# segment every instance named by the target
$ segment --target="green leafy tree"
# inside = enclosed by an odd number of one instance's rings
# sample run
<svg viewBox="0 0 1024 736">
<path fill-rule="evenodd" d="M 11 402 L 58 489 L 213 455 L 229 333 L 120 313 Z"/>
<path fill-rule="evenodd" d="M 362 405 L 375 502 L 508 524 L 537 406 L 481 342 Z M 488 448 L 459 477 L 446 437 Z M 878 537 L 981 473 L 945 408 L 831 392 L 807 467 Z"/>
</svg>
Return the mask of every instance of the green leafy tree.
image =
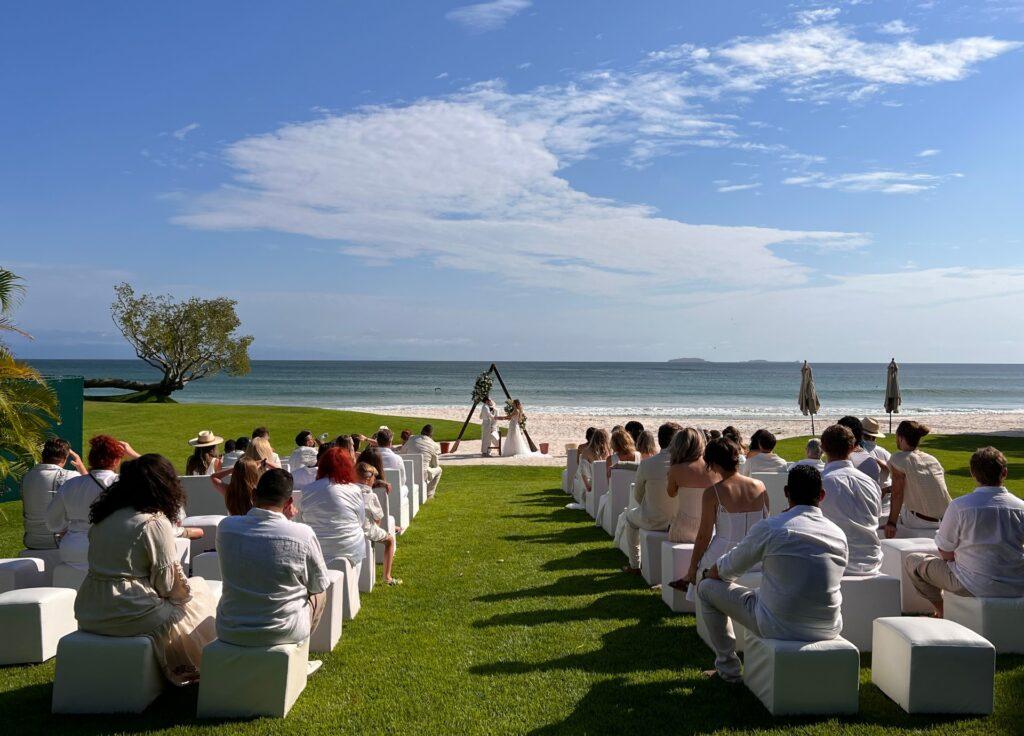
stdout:
<svg viewBox="0 0 1024 736">
<path fill-rule="evenodd" d="M 10 348 L 2 339 L 2 335 L 13 333 L 31 337 L 13 324 L 12 314 L 24 292 L 20 277 L 0 267 L 0 479 L 12 476 L 17 479 L 38 460 L 42 445 L 53 422 L 59 421 L 56 396 L 38 372 L 30 366 L 15 359 Z"/>
<path fill-rule="evenodd" d="M 140 359 L 162 373 L 161 380 L 149 383 L 111 378 L 86 380 L 85 388 L 121 388 L 136 392 L 120 400 L 141 401 L 167 401 L 173 392 L 183 389 L 188 383 L 223 372 L 233 376 L 245 375 L 250 369 L 248 350 L 253 337 L 235 335 L 241 323 L 235 311 L 236 301 L 225 298 L 206 299 L 192 298 L 179 302 L 166 295 L 137 294 L 130 285 L 123 283 L 115 287 L 115 299 L 111 308 L 113 320 Z"/>
</svg>

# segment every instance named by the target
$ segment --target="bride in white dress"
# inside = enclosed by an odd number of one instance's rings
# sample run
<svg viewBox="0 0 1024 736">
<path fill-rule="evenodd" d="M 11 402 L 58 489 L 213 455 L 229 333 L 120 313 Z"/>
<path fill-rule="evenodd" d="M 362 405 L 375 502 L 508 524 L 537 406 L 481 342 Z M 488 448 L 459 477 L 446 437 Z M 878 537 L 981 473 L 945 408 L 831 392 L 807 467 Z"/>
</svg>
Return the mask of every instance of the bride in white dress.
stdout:
<svg viewBox="0 0 1024 736">
<path fill-rule="evenodd" d="M 505 418 L 509 420 L 509 427 L 507 436 L 502 444 L 501 457 L 508 457 L 538 454 L 532 452 L 520 423 L 525 414 L 520 400 L 516 399 L 512 403 L 512 411 Z"/>
</svg>

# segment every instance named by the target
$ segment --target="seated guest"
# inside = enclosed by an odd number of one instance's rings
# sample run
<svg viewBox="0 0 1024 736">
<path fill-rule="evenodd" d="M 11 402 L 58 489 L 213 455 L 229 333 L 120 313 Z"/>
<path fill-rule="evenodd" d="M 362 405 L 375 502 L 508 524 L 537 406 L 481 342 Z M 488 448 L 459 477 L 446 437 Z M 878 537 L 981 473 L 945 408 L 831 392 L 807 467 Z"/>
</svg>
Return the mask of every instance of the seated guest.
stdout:
<svg viewBox="0 0 1024 736">
<path fill-rule="evenodd" d="M 732 441 L 740 448 L 739 463 L 741 467 L 740 472 L 744 472 L 743 467 L 746 462 L 746 458 L 747 448 L 743 441 L 742 433 L 734 426 L 730 425 L 721 430 L 721 436 L 726 438 Z"/>
<path fill-rule="evenodd" d="M 363 530 L 365 514 L 362 490 L 357 483 L 355 464 L 349 454 L 336 447 L 330 449 L 322 456 L 318 465 L 317 480 L 303 490 L 301 508 L 297 519 L 314 530 L 329 568 L 342 558 L 347 558 L 357 571 L 365 555 L 365 536 Z"/>
<path fill-rule="evenodd" d="M 626 422 L 624 429 L 631 437 L 635 445 L 639 442 L 639 438 L 644 431 L 644 426 L 641 422 L 634 420 Z"/>
<path fill-rule="evenodd" d="M 410 431 L 404 428 L 400 433 L 401 443 L 400 447 L 404 445 L 409 439 L 412 435 Z"/>
<path fill-rule="evenodd" d="M 296 447 L 289 457 L 289 468 L 292 473 L 298 468 L 309 467 L 316 464 L 317 454 L 317 441 L 313 434 L 310 430 L 303 430 L 297 434 L 295 439 L 296 443 Z"/>
<path fill-rule="evenodd" d="M 250 443 L 254 440 L 259 439 L 266 441 L 266 448 L 269 448 L 270 455 L 267 459 L 271 466 L 281 468 L 281 462 L 277 453 L 273 451 L 270 441 L 270 434 L 266 427 L 261 426 L 254 429 L 252 433 Z"/>
<path fill-rule="evenodd" d="M 583 450 L 592 439 L 593 435 L 597 428 L 593 427 L 588 427 L 585 433 L 585 441 L 577 446 L 577 451 L 580 452 Z"/>
<path fill-rule="evenodd" d="M 854 449 L 850 454 L 848 459 L 852 462 L 854 467 L 867 475 L 880 486 L 880 478 L 881 468 L 874 456 L 863 447 L 864 437 L 861 420 L 852 416 L 844 416 L 836 424 L 847 427 L 853 434 L 855 441 Z"/>
<path fill-rule="evenodd" d="M 634 498 L 637 504 L 634 508 L 625 510 L 619 518 L 617 530 L 622 529 L 630 559 L 622 571 L 639 574 L 641 563 L 639 530 L 644 529 L 659 531 L 667 531 L 678 512 L 678 499 L 669 496 L 667 492 L 670 461 L 669 447 L 675 434 L 683 428 L 676 422 L 662 424 L 658 431 L 658 439 L 661 451 L 656 455 L 639 463 L 634 484 Z"/>
<path fill-rule="evenodd" d="M 738 544 L 755 524 L 769 516 L 769 499 L 763 483 L 738 473 L 740 451 L 738 445 L 723 437 L 710 441 L 703 450 L 703 460 L 713 480 L 700 492 L 699 526 L 696 531 L 689 569 L 683 578 L 669 583 L 672 587 L 686 590 L 689 601 L 696 601 L 694 585 L 700 580 L 706 570 L 712 567 L 719 558 Z"/>
<path fill-rule="evenodd" d="M 332 442 L 325 442 L 316 447 L 313 453 L 303 453 L 299 455 L 293 454 L 289 463 L 293 481 L 293 490 L 301 491 L 317 479 L 317 468 L 319 460 L 328 449 L 337 446 Z M 299 465 L 291 464 L 298 461 Z M 345 439 L 351 442 L 347 436 Z"/>
<path fill-rule="evenodd" d="M 91 526 L 90 509 L 97 497 L 117 479 L 117 470 L 123 457 L 137 458 L 138 454 L 127 444 L 107 435 L 98 435 L 90 439 L 88 457 L 89 473 L 66 480 L 48 506 L 46 513 L 46 524 L 51 533 L 61 535 L 59 545 L 61 561 L 75 568 L 83 571 L 88 569 L 89 531 Z"/>
<path fill-rule="evenodd" d="M 272 468 L 261 477 L 254 494 L 254 507 L 243 516 L 231 516 L 220 522 L 217 533 L 217 549 L 222 573 L 223 593 L 217 609 L 216 629 L 218 638 L 233 645 L 266 647 L 304 642 L 315 628 L 323 612 L 330 580 L 317 538 L 309 526 L 288 520 L 294 513 L 291 478 L 286 470 Z"/>
<path fill-rule="evenodd" d="M 881 491 L 877 483 L 856 467 L 850 459 L 855 447 L 855 436 L 847 426 L 836 424 L 825 429 L 820 440 L 829 460 L 822 475 L 825 496 L 820 505 L 821 512 L 845 533 L 849 553 L 846 575 L 876 575 L 881 568 L 882 558 L 881 548 L 877 530 L 881 504 Z"/>
<path fill-rule="evenodd" d="M 636 444 L 636 448 L 640 455 L 642 461 L 655 455 L 659 450 L 655 436 L 653 432 L 649 430 L 644 430 L 641 434 Z"/>
<path fill-rule="evenodd" d="M 433 498 L 443 470 L 439 465 L 440 447 L 433 437 L 433 428 L 432 424 L 426 424 L 418 435 L 407 437 L 401 448 L 401 454 L 406 455 L 418 454 L 422 457 L 427 487 L 427 498 Z"/>
<path fill-rule="evenodd" d="M 381 488 L 389 495 L 392 491 L 392 487 L 384 478 L 384 470 L 378 450 L 372 446 L 368 446 L 359 454 L 356 460 L 356 464 L 365 464 L 370 466 L 376 470 L 371 489 Z M 395 526 L 394 530 L 396 534 L 402 534 L 402 527 Z"/>
<path fill-rule="evenodd" d="M 712 429 L 707 430 L 708 436 L 709 434 L 708 441 L 719 438 L 723 436 L 722 432 L 719 430 Z"/>
<path fill-rule="evenodd" d="M 376 441 L 357 433 L 355 433 L 350 435 L 353 445 L 354 450 L 357 454 L 360 450 L 360 446 L 365 442 L 370 446 L 376 446 Z"/>
<path fill-rule="evenodd" d="M 221 461 L 217 454 L 217 447 L 224 439 L 207 430 L 203 430 L 198 433 L 197 437 L 190 439 L 187 443 L 194 448 L 194 453 L 187 459 L 185 476 L 208 476 L 221 470 Z"/>
<path fill-rule="evenodd" d="M 1024 598 L 1024 501 L 1008 491 L 1004 484 L 1009 470 L 1004 455 L 992 446 L 978 449 L 970 459 L 970 472 L 977 486 L 973 491 L 952 501 L 944 514 L 935 540 L 940 556 L 921 553 L 906 555 L 905 568 L 914 587 L 932 603 L 937 617 L 943 616 L 942 590 L 960 596 L 994 598 Z"/>
<path fill-rule="evenodd" d="M 237 461 L 232 469 L 218 473 L 211 477 L 214 487 L 224 496 L 225 506 L 229 515 L 246 515 L 253 505 L 253 495 L 260 479 L 269 466 L 264 463 L 258 463 L 248 458 L 242 458 Z M 222 478 L 230 474 L 230 481 L 226 483 Z"/>
<path fill-rule="evenodd" d="M 678 543 L 692 543 L 696 538 L 701 519 L 701 506 L 705 489 L 722 479 L 720 474 L 712 470 L 709 464 L 704 461 L 705 441 L 703 433 L 691 427 L 687 427 L 676 433 L 670 446 L 670 466 L 668 472 L 667 495 L 678 500 L 678 512 L 669 529 L 669 540 Z"/>
<path fill-rule="evenodd" d="M 697 588 L 698 609 L 716 654 L 715 670 L 708 673 L 729 682 L 741 681 L 741 666 L 735 650 L 735 640 L 729 618 L 759 637 L 794 641 L 820 641 L 837 638 L 842 628 L 840 583 L 847 564 L 848 548 L 842 530 L 823 516 L 818 506 L 824 495 L 820 473 L 812 467 L 797 466 L 790 470 L 785 493 L 791 505 L 783 514 L 758 522 L 738 544 L 707 571 Z M 750 589 L 732 582 L 758 564 L 762 564 L 762 579 L 759 589 Z"/>
<path fill-rule="evenodd" d="M 882 505 L 881 516 L 887 519 L 890 511 L 891 477 L 888 465 L 892 453 L 877 443 L 877 440 L 885 437 L 877 420 L 870 417 L 861 418 L 863 438 L 862 447 L 874 457 L 880 468 L 878 480 L 882 490 Z"/>
<path fill-rule="evenodd" d="M 915 421 L 904 421 L 898 425 L 896 435 L 899 451 L 890 455 L 889 468 L 892 479 L 892 489 L 889 518 L 884 528 L 885 538 L 902 537 L 930 537 L 936 532 L 943 515 L 951 500 L 945 481 L 943 468 L 936 458 L 918 449 L 921 439 L 931 432 L 929 428 Z"/>
<path fill-rule="evenodd" d="M 400 486 L 407 487 L 404 460 L 392 449 L 393 437 L 393 433 L 388 427 L 382 427 L 376 434 L 374 438 L 383 465 L 386 470 L 393 470 L 398 471 L 400 479 Z"/>
<path fill-rule="evenodd" d="M 593 432 L 589 441 L 579 452 L 577 462 L 577 470 L 574 482 L 575 494 L 577 498 L 581 499 L 592 490 L 593 476 L 593 463 L 606 460 L 611 452 L 609 436 L 606 430 L 598 428 Z"/>
<path fill-rule="evenodd" d="M 610 444 L 611 453 L 607 459 L 606 468 L 606 477 L 610 479 L 613 468 L 619 463 L 639 463 L 642 459 L 639 452 L 635 448 L 634 442 L 630 434 L 624 430 L 618 430 L 611 435 Z"/>
<path fill-rule="evenodd" d="M 332 443 L 330 443 L 331 446 L 340 448 L 351 456 L 355 463 L 358 453 L 355 443 L 351 435 L 341 435 Z"/>
<path fill-rule="evenodd" d="M 744 475 L 750 475 L 761 472 L 781 472 L 787 469 L 788 463 L 774 452 L 777 440 L 774 435 L 767 429 L 759 429 L 751 436 L 750 445 L 742 471 Z"/>
<path fill-rule="evenodd" d="M 268 440 L 262 437 L 257 437 L 250 440 L 243 456 L 256 462 L 265 464 L 269 467 L 274 468 L 280 468 L 280 461 L 278 455 L 273 450 Z"/>
<path fill-rule="evenodd" d="M 47 525 L 47 509 L 61 487 L 67 480 L 88 473 L 80 458 L 71 448 L 69 443 L 61 438 L 53 437 L 46 440 L 41 455 L 41 461 L 28 471 L 22 478 L 21 489 L 24 523 L 24 531 L 23 542 L 26 548 L 40 550 L 57 548 L 57 538 Z M 64 467 L 70 457 L 74 470 Z"/>
<path fill-rule="evenodd" d="M 147 636 L 155 647 L 157 659 L 167 679 L 175 685 L 186 685 L 198 681 L 203 647 L 217 638 L 214 621 L 215 601 L 203 578 L 184 578 L 175 541 L 175 525 L 186 499 L 171 462 L 159 455 L 148 454 L 124 463 L 117 481 L 101 492 L 91 507 L 88 558 L 88 572 L 78 592 L 73 608 L 80 630 L 100 635 L 124 637 Z"/>
<path fill-rule="evenodd" d="M 393 563 L 397 545 L 397 541 L 395 535 L 388 532 L 386 527 L 388 520 L 384 518 L 383 509 L 377 496 L 373 490 L 379 478 L 377 469 L 369 463 L 362 462 L 357 464 L 356 469 L 363 495 L 366 512 L 364 523 L 364 535 L 372 542 L 384 545 L 383 574 L 385 582 L 389 585 L 402 585 L 402 580 L 393 577 Z"/>
<path fill-rule="evenodd" d="M 225 443 L 225 452 L 221 460 L 221 470 L 228 470 L 244 455 L 249 443 L 249 438 L 243 436 L 233 441 L 229 440 Z"/>
<path fill-rule="evenodd" d="M 822 458 L 823 453 L 822 444 L 820 440 L 816 438 L 812 438 L 807 441 L 805 452 L 805 458 L 797 461 L 789 466 L 804 465 L 814 467 L 820 472 L 824 470 L 825 464 Z"/>
</svg>

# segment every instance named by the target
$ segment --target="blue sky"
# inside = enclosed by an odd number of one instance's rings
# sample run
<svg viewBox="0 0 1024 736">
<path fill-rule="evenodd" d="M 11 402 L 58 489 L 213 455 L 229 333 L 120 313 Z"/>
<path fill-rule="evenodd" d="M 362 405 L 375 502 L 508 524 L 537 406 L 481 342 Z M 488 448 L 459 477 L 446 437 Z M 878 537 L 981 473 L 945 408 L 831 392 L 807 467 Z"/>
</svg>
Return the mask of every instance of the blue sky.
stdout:
<svg viewBox="0 0 1024 736">
<path fill-rule="evenodd" d="M 37 339 L 14 344 L 20 355 L 43 357 L 130 356 L 108 317 L 113 285 L 123 279 L 148 292 L 235 297 L 255 357 L 650 360 L 687 356 L 721 359 L 994 362 L 1024 362 L 1021 171 L 1024 121 L 1024 4 L 1018 0 L 979 2 L 564 2 L 497 0 L 490 2 L 103 3 L 24 3 L 0 10 L 0 87 L 7 114 L 0 118 L 0 263 L 25 276 L 29 292 L 17 318 Z"/>
</svg>

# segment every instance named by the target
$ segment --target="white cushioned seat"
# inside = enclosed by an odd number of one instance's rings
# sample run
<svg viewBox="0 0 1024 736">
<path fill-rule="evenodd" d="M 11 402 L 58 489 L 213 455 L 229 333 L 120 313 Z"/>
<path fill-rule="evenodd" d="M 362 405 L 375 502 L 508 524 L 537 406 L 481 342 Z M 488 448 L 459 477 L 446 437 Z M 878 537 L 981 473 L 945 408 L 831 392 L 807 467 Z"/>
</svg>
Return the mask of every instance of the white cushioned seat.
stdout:
<svg viewBox="0 0 1024 736">
<path fill-rule="evenodd" d="M 219 580 L 206 580 L 206 584 L 210 592 L 214 599 L 216 604 L 218 605 L 223 593 L 223 583 Z"/>
<path fill-rule="evenodd" d="M 933 608 L 927 600 L 917 592 L 904 570 L 904 559 L 910 554 L 923 552 L 937 555 L 938 551 L 933 539 L 925 538 L 881 539 L 881 547 L 883 555 L 881 573 L 890 576 L 899 578 L 901 582 L 901 609 L 903 613 L 924 613 L 929 614 L 933 612 Z"/>
<path fill-rule="evenodd" d="M 326 592 L 325 608 L 316 629 L 311 634 L 309 644 L 310 652 L 327 653 L 332 651 L 340 639 L 343 633 L 344 603 L 344 592 L 345 578 L 344 573 L 338 570 L 332 569 L 328 571 L 331 583 Z"/>
<path fill-rule="evenodd" d="M 980 635 L 994 645 L 997 654 L 1024 654 L 1024 597 L 1016 598 L 978 598 L 953 595 L 944 592 L 944 618 L 962 625 Z"/>
<path fill-rule="evenodd" d="M 64 636 L 77 630 L 77 622 L 74 615 L 75 591 L 64 588 L 36 587 L 5 592 L 0 595 L 0 665 L 31 663 L 41 663 L 55 656 L 59 640 Z"/>
<path fill-rule="evenodd" d="M 620 515 L 629 503 L 631 487 L 635 479 L 636 469 L 624 468 L 617 468 L 612 470 L 612 476 L 607 493 L 608 499 L 604 506 L 604 515 L 601 520 L 601 526 L 610 536 L 614 536 L 617 522 Z"/>
<path fill-rule="evenodd" d="M 666 540 L 661 543 L 661 591 L 662 599 L 673 612 L 695 613 L 695 604 L 686 599 L 686 593 L 670 586 L 669 583 L 684 576 L 688 571 L 693 551 L 694 544 L 674 543 Z"/>
<path fill-rule="evenodd" d="M 216 535 L 218 524 L 227 516 L 223 515 L 199 515 L 185 517 L 182 521 L 182 527 L 198 527 L 204 531 L 204 536 L 198 539 L 191 540 L 191 554 L 193 558 L 205 552 L 213 551 L 216 546 Z"/>
<path fill-rule="evenodd" d="M 343 595 L 343 613 L 345 622 L 354 619 L 361 607 L 359 588 L 359 570 L 352 565 L 347 558 L 338 558 L 326 561 L 328 568 L 342 572 L 344 576 L 342 583 Z"/>
<path fill-rule="evenodd" d="M 18 589 L 43 586 L 46 581 L 45 566 L 43 559 L 36 557 L 21 557 L 17 558 L 6 558 L 0 559 L 0 593 Z"/>
<path fill-rule="evenodd" d="M 593 475 L 591 483 L 591 490 L 582 500 L 586 513 L 596 519 L 598 506 L 603 495 L 609 491 L 609 479 L 607 473 L 607 461 L 598 461 L 593 463 Z"/>
<path fill-rule="evenodd" d="M 175 542 L 176 550 L 182 569 L 186 576 L 190 575 L 191 565 L 191 541 L 183 537 L 175 537 Z"/>
<path fill-rule="evenodd" d="M 396 524 L 404 530 L 410 525 L 411 519 L 409 493 L 408 488 L 400 484 L 401 477 L 398 470 L 384 469 L 385 479 L 392 487 L 392 491 L 389 497 L 390 514 L 395 517 Z"/>
<path fill-rule="evenodd" d="M 564 492 L 570 495 L 573 493 L 573 487 L 577 470 L 578 460 L 578 447 L 567 445 L 566 469 L 563 473 L 563 483 L 562 487 Z"/>
<path fill-rule="evenodd" d="M 359 587 L 360 593 L 370 593 L 375 588 L 376 580 L 375 545 L 368 538 L 365 543 L 365 556 L 361 566 L 360 572 Z"/>
<path fill-rule="evenodd" d="M 53 587 L 69 588 L 78 591 L 88 572 L 64 563 L 60 563 L 55 568 L 53 574 Z"/>
<path fill-rule="evenodd" d="M 186 516 L 223 515 L 227 513 L 224 497 L 214 486 L 209 476 L 180 476 L 179 481 L 186 495 L 186 500 L 184 509 Z"/>
<path fill-rule="evenodd" d="M 841 583 L 842 604 L 841 609 L 843 624 L 841 636 L 852 643 L 860 652 L 868 652 L 872 651 L 873 622 L 875 618 L 897 616 L 901 615 L 901 587 L 899 578 L 887 575 L 873 576 L 843 576 Z"/>
<path fill-rule="evenodd" d="M 874 620 L 872 664 L 872 682 L 908 713 L 960 713 L 983 714 L 991 713 L 993 707 L 995 650 L 992 644 L 976 633 L 953 621 L 923 617 L 889 617 Z"/>
<path fill-rule="evenodd" d="M 285 717 L 306 686 L 309 643 L 279 645 L 271 647 L 242 647 L 216 640 L 204 647 L 196 716 L 200 718 L 243 718 L 259 716 Z"/>
<path fill-rule="evenodd" d="M 858 711 L 860 658 L 857 648 L 841 637 L 825 641 L 807 642 L 766 639 L 755 636 L 748 631 L 746 635 L 743 678 L 746 685 L 761 701 L 772 715 L 801 714 L 850 714 Z"/>
<path fill-rule="evenodd" d="M 157 661 L 150 637 L 111 637 L 77 631 L 63 637 L 58 643 L 52 701 L 52 713 L 140 713 L 162 692 L 165 682 Z"/>
<path fill-rule="evenodd" d="M 42 586 L 52 586 L 52 577 L 54 568 L 61 562 L 60 551 L 56 549 L 33 550 L 25 549 L 18 552 L 18 558 L 33 558 L 42 560 L 44 566 L 43 573 L 40 584 Z"/>
<path fill-rule="evenodd" d="M 197 554 L 192 561 L 192 576 L 201 577 L 209 581 L 218 581 L 222 580 L 222 576 L 218 553 L 214 551 Z"/>
<path fill-rule="evenodd" d="M 641 553 L 641 575 L 650 586 L 659 585 L 662 581 L 662 544 L 668 541 L 668 531 L 654 531 L 641 529 L 639 533 Z"/>
</svg>

